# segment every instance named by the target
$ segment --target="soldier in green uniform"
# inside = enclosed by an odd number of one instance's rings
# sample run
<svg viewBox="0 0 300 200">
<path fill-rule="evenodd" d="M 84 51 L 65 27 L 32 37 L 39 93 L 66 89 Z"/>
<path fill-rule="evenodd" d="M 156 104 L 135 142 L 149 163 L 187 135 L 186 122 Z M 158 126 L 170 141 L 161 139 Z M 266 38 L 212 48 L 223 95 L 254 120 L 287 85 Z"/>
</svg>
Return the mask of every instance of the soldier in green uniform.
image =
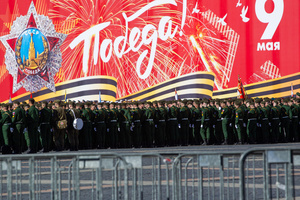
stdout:
<svg viewBox="0 0 300 200">
<path fill-rule="evenodd" d="M 252 144 L 256 143 L 256 138 L 257 122 L 257 112 L 255 108 L 255 106 L 253 102 L 251 102 L 250 105 L 250 109 L 247 114 L 248 121 L 247 124 L 247 130 L 248 142 Z"/>
<path fill-rule="evenodd" d="M 243 134 L 242 130 L 243 128 L 244 112 L 241 108 L 241 101 L 237 100 L 235 103 L 235 109 L 236 107 L 235 113 L 236 111 L 235 116 L 235 127 L 237 135 L 238 140 L 237 144 L 242 144 L 243 140 Z"/>
<path fill-rule="evenodd" d="M 39 113 L 38 109 L 34 106 L 35 101 L 33 100 L 35 99 L 29 99 L 29 106 L 30 106 L 28 110 L 28 120 L 27 124 L 28 128 L 28 132 L 30 143 L 30 150 L 27 152 L 25 153 L 36 153 L 38 149 L 38 140 L 39 136 L 38 131 Z"/>
<path fill-rule="evenodd" d="M 41 138 L 43 150 L 43 152 L 49 152 L 49 151 L 51 147 L 52 139 L 53 139 L 51 136 L 51 121 L 52 115 L 51 110 L 48 109 L 47 106 L 48 103 L 45 101 L 43 102 L 42 103 L 42 108 L 39 113 L 39 121 L 41 134 Z"/>
<path fill-rule="evenodd" d="M 144 118 L 145 120 L 143 126 L 143 130 L 146 132 L 143 134 L 143 138 L 145 146 L 146 147 L 153 147 L 154 143 L 155 125 L 154 126 L 155 109 L 153 112 L 153 109 L 151 107 L 151 102 L 146 102 L 145 106 L 146 110 L 145 108 Z"/>
<path fill-rule="evenodd" d="M 66 113 L 64 109 L 62 107 L 61 101 L 59 100 L 57 100 L 53 103 L 55 103 L 55 114 L 54 119 L 55 123 L 54 130 L 54 140 L 56 148 L 56 151 L 63 151 L 64 149 L 65 139 L 66 129 L 59 129 L 57 125 L 58 123 L 58 121 L 67 120 Z"/>
<path fill-rule="evenodd" d="M 188 145 L 189 141 L 189 126 L 191 118 L 191 115 L 190 110 L 187 106 L 187 101 L 182 101 L 181 103 L 181 107 L 179 113 L 180 119 L 179 117 L 179 122 L 181 126 L 180 139 L 182 145 L 184 146 Z"/>
<path fill-rule="evenodd" d="M 164 106 L 164 101 L 159 101 L 158 103 L 158 107 L 156 113 L 156 117 L 155 117 L 157 121 L 157 145 L 160 146 L 165 146 L 166 144 L 166 126 L 167 114 L 167 110 Z"/>
<path fill-rule="evenodd" d="M 270 124 L 271 126 L 270 119 L 270 109 L 266 106 L 266 102 L 265 101 L 261 101 L 260 103 L 261 119 L 261 128 L 263 136 L 263 143 L 269 143 L 270 133 Z"/>
<path fill-rule="evenodd" d="M 11 115 L 8 110 L 9 106 L 8 104 L 4 104 L 3 106 L 2 104 L 2 113 L 1 117 L 0 124 L 2 127 L 3 138 L 4 140 L 4 145 L 11 147 L 12 143 L 11 133 L 12 131 L 11 127 L 12 119 Z"/>
<path fill-rule="evenodd" d="M 281 119 L 282 131 L 281 136 L 284 136 L 284 141 L 287 142 L 292 142 L 293 138 L 292 136 L 292 132 L 290 130 L 291 122 L 293 118 L 292 118 L 293 116 L 292 111 L 289 105 L 288 106 L 289 99 L 284 99 L 284 100 L 281 111 Z"/>
<path fill-rule="evenodd" d="M 21 104 L 17 101 L 16 101 L 13 103 L 14 109 L 12 113 L 12 127 L 14 128 L 13 137 L 13 147 L 14 153 L 20 153 L 22 152 L 23 142 L 23 137 L 24 123 L 25 113 L 23 109 L 19 106 Z"/>
<path fill-rule="evenodd" d="M 107 120 L 107 115 L 106 110 L 103 106 L 102 108 L 102 103 L 98 103 L 98 111 L 95 111 L 95 115 L 96 133 L 97 148 L 100 149 L 101 149 L 105 148 L 106 140 L 106 130 L 107 130 L 106 126 Z"/>
<path fill-rule="evenodd" d="M 208 107 L 209 101 L 207 100 L 206 99 L 203 103 L 202 109 L 201 126 L 200 132 L 203 142 L 204 140 L 203 145 L 209 145 L 210 143 L 210 130 L 211 122 L 210 120 L 211 116 L 210 109 Z"/>
<path fill-rule="evenodd" d="M 119 139 L 121 147 L 125 148 L 132 147 L 132 137 L 130 129 L 131 123 L 131 118 L 129 110 L 127 108 L 127 104 L 123 103 L 121 104 L 121 108 L 118 113 L 119 115 L 118 119 L 120 128 Z"/>
<path fill-rule="evenodd" d="M 167 132 L 167 139 L 169 142 L 170 146 L 174 146 L 178 144 L 178 138 L 179 134 L 178 125 L 178 110 L 174 103 L 172 105 L 172 102 L 169 102 L 168 107 L 168 115 Z"/>
<path fill-rule="evenodd" d="M 191 109 L 194 128 L 194 136 L 195 140 L 194 144 L 196 145 L 200 145 L 201 141 L 202 141 L 200 133 L 200 129 L 201 123 L 202 112 L 200 106 L 200 102 L 201 101 L 197 100 L 193 102 L 193 106 L 195 106 Z"/>
<path fill-rule="evenodd" d="M 107 137 L 105 138 L 109 138 L 108 141 L 110 141 L 109 147 L 112 148 L 117 148 L 118 146 L 118 130 L 119 126 L 118 121 L 118 116 L 119 116 L 118 112 L 115 108 L 115 103 L 111 103 L 110 105 L 109 103 L 109 109 L 107 112 L 108 116 L 107 131 Z"/>
<path fill-rule="evenodd" d="M 271 139 L 272 137 L 272 142 L 277 143 L 279 139 L 279 134 L 280 134 L 279 130 L 280 118 L 279 119 L 280 115 L 280 110 L 277 105 L 279 104 L 277 103 L 279 102 L 275 101 L 273 102 L 273 106 L 270 111 L 271 117 L 272 121 L 271 119 L 272 130 L 272 134 Z"/>
<path fill-rule="evenodd" d="M 73 120 L 74 122 L 75 118 L 80 118 L 81 116 L 81 114 L 79 110 L 75 108 L 75 103 L 73 102 L 69 102 L 68 105 L 69 108 L 66 114 L 67 114 L 68 122 L 68 127 L 67 129 L 68 137 L 70 145 L 70 150 L 73 151 L 77 151 L 79 147 L 79 130 L 74 129 L 73 124 Z"/>
<path fill-rule="evenodd" d="M 289 107 L 291 108 L 292 116 L 291 124 L 290 128 L 291 136 L 294 140 L 292 141 L 296 142 L 299 142 L 299 132 L 298 128 L 299 122 L 299 116 L 298 118 L 299 112 L 299 108 L 296 104 L 295 105 L 293 100 L 290 100 L 288 103 Z"/>
<path fill-rule="evenodd" d="M 231 110 L 229 110 L 227 106 L 225 101 L 222 101 L 221 103 L 221 107 L 222 109 L 220 115 L 220 117 L 222 121 L 222 129 L 224 136 L 224 140 L 223 145 L 227 145 L 229 142 L 229 138 L 232 136 L 228 135 L 231 133 L 229 129 L 229 126 L 231 118 Z"/>
<path fill-rule="evenodd" d="M 137 103 L 133 103 L 132 105 L 132 109 L 130 110 L 131 120 L 132 124 L 131 125 L 132 135 L 134 147 L 141 147 L 142 145 L 142 132 L 141 127 L 143 112 L 139 107 L 139 104 Z"/>
<path fill-rule="evenodd" d="M 81 116 L 84 123 L 84 125 L 82 129 L 82 132 L 84 140 L 84 144 L 83 148 L 86 149 L 91 149 L 92 147 L 92 112 L 90 108 L 88 107 L 92 104 L 89 102 L 85 102 L 83 106 L 82 104 Z"/>
</svg>

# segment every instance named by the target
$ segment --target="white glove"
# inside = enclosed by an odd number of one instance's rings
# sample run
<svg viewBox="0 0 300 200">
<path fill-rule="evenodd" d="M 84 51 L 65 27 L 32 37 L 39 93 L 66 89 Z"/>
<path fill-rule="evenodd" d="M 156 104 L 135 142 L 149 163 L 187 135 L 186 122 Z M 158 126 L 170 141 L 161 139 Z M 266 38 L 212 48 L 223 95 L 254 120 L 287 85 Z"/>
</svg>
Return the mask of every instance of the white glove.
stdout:
<svg viewBox="0 0 300 200">
<path fill-rule="evenodd" d="M 272 126 L 270 122 L 269 121 L 269 126 Z"/>
<path fill-rule="evenodd" d="M 223 108 L 219 107 L 219 111 L 220 110 Z"/>
<path fill-rule="evenodd" d="M 259 123 L 257 123 L 257 127 L 259 127 Z"/>
<path fill-rule="evenodd" d="M 279 122 L 279 127 L 281 124 L 281 122 Z"/>
<path fill-rule="evenodd" d="M 155 124 L 155 128 L 157 128 L 157 124 Z"/>
<path fill-rule="evenodd" d="M 118 132 L 120 132 L 120 128 L 118 128 Z"/>
<path fill-rule="evenodd" d="M 130 129 L 130 131 L 134 132 L 133 131 L 133 126 L 131 126 Z"/>
<path fill-rule="evenodd" d="M 215 128 L 215 125 L 213 125 L 213 128 Z"/>
<path fill-rule="evenodd" d="M 238 125 L 235 125 L 235 128 L 238 129 Z"/>
<path fill-rule="evenodd" d="M 246 123 L 243 123 L 243 127 L 246 127 Z"/>
<path fill-rule="evenodd" d="M 192 128 L 194 128 L 194 124 L 192 124 Z"/>
<path fill-rule="evenodd" d="M 179 123 L 178 126 L 179 130 L 181 127 L 181 125 Z"/>
<path fill-rule="evenodd" d="M 107 132 L 109 132 L 109 128 L 107 128 Z"/>
<path fill-rule="evenodd" d="M 23 133 L 28 132 L 28 129 L 26 128 L 25 127 L 23 132 L 25 132 Z"/>
<path fill-rule="evenodd" d="M 96 126 L 94 129 L 95 132 L 97 132 Z"/>
<path fill-rule="evenodd" d="M 41 132 L 40 127 L 38 127 L 38 132 Z"/>
<path fill-rule="evenodd" d="M 189 124 L 189 128 L 193 127 L 191 126 L 193 125 Z"/>
<path fill-rule="evenodd" d="M 50 132 L 53 132 L 53 129 L 51 127 Z"/>
<path fill-rule="evenodd" d="M 200 127 L 203 128 L 203 127 L 202 123 Z"/>
<path fill-rule="evenodd" d="M 13 133 L 14 129 L 12 128 L 10 128 L 10 132 Z"/>
<path fill-rule="evenodd" d="M 229 126 L 232 127 L 232 123 L 230 123 Z"/>
<path fill-rule="evenodd" d="M 132 125 L 133 129 L 135 127 L 133 122 Z"/>
<path fill-rule="evenodd" d="M 262 127 L 261 123 L 260 125 L 259 123 L 259 127 Z"/>
</svg>

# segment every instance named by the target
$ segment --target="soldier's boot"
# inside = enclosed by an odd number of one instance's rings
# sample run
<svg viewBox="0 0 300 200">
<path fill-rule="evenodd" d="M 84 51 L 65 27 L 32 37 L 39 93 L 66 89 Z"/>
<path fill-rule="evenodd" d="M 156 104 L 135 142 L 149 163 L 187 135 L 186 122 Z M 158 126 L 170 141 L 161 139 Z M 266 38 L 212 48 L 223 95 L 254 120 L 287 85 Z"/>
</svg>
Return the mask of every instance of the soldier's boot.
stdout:
<svg viewBox="0 0 300 200">
<path fill-rule="evenodd" d="M 221 144 L 224 145 L 228 145 L 228 139 L 225 139 L 223 143 Z"/>
<path fill-rule="evenodd" d="M 203 145 L 207 145 L 208 144 L 206 139 L 202 140 L 205 141 L 201 144 Z"/>
</svg>

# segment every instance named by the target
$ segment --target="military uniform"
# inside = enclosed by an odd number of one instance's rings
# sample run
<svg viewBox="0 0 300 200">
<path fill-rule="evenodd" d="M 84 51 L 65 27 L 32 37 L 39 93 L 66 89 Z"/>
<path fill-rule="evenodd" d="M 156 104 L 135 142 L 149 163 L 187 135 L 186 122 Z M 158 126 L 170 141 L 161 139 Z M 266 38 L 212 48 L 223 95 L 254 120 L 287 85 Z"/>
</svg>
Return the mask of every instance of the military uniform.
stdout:
<svg viewBox="0 0 300 200">
<path fill-rule="evenodd" d="M 105 109 L 103 108 L 102 108 L 97 111 L 95 111 L 95 120 L 96 134 L 96 138 L 97 148 L 101 149 L 105 148 L 106 140 L 106 132 L 107 114 Z"/>
<path fill-rule="evenodd" d="M 74 108 L 67 110 L 68 126 L 67 130 L 68 136 L 68 137 L 70 145 L 70 150 L 73 151 L 77 151 L 79 147 L 79 130 L 74 129 L 73 124 L 73 120 L 74 122 L 75 118 L 80 118 L 81 116 L 80 111 Z"/>
<path fill-rule="evenodd" d="M 65 138 L 66 129 L 59 129 L 57 125 L 58 123 L 58 121 L 65 120 L 67 120 L 66 114 L 65 110 L 61 107 L 59 107 L 54 110 L 56 110 L 56 114 L 55 118 L 56 124 L 54 131 L 54 137 L 56 149 L 57 151 L 61 151 L 64 150 Z"/>
<path fill-rule="evenodd" d="M 179 122 L 181 126 L 180 135 L 180 140 L 182 145 L 187 145 L 189 141 L 189 127 L 191 115 L 189 108 L 185 105 L 180 110 L 180 115 Z"/>
<path fill-rule="evenodd" d="M 226 105 L 224 108 L 222 108 L 221 112 L 220 117 L 222 121 L 222 128 L 224 136 L 224 144 L 227 144 L 230 138 L 229 134 L 230 134 L 229 126 L 231 118 L 231 113 L 229 112 L 231 112 Z"/>
<path fill-rule="evenodd" d="M 23 139 L 24 123 L 25 113 L 23 109 L 19 107 L 18 107 L 14 109 L 12 113 L 12 123 L 14 128 L 13 137 L 13 148 L 15 153 L 21 153 L 24 144 L 23 143 Z"/>
<path fill-rule="evenodd" d="M 256 138 L 257 122 L 257 110 L 256 112 L 255 108 L 250 108 L 250 110 L 248 112 L 247 116 L 248 120 L 247 125 L 247 130 L 248 142 L 251 143 L 256 143 Z"/>
<path fill-rule="evenodd" d="M 261 127 L 263 138 L 263 143 L 269 143 L 270 131 L 270 111 L 268 107 L 261 107 L 260 110 L 260 114 L 261 122 L 260 120 Z"/>
<path fill-rule="evenodd" d="M 11 128 L 12 119 L 11 114 L 7 111 L 3 111 L 2 114 L 1 118 L 0 123 L 2 127 L 3 138 L 4 140 L 4 145 L 9 146 L 13 145 L 12 144 L 11 132 L 10 128 Z"/>
<path fill-rule="evenodd" d="M 274 106 L 275 107 L 272 107 L 270 111 L 271 115 L 271 119 L 272 119 L 271 123 L 272 127 L 272 136 L 271 134 L 272 142 L 273 142 L 277 143 L 279 139 L 279 126 L 280 122 L 279 115 L 280 117 L 280 112 L 278 108 Z"/>
<path fill-rule="evenodd" d="M 132 147 L 132 137 L 130 129 L 131 123 L 131 119 L 130 112 L 125 108 L 119 110 L 119 117 L 118 117 L 120 129 L 119 139 L 121 147 L 125 148 Z"/>
<path fill-rule="evenodd" d="M 142 145 L 142 134 L 141 125 L 143 113 L 139 108 L 134 109 L 130 110 L 131 120 L 132 124 L 131 124 L 133 143 L 135 147 L 141 147 Z"/>
<path fill-rule="evenodd" d="M 200 107 L 196 108 L 194 106 L 191 110 L 192 114 L 192 124 L 194 139 L 195 139 L 194 144 L 198 145 L 200 144 L 202 140 L 200 135 L 200 131 L 201 121 L 202 113 Z"/>
<path fill-rule="evenodd" d="M 51 143 L 53 138 L 51 136 L 51 119 L 52 117 L 51 110 L 50 110 L 46 107 L 39 112 L 39 115 L 40 129 L 42 145 L 44 149 L 44 152 L 49 152 L 49 151 L 51 148 Z"/>
<path fill-rule="evenodd" d="M 118 130 L 119 126 L 118 121 L 118 112 L 114 107 L 113 109 L 109 109 L 107 112 L 108 116 L 107 130 L 107 134 L 106 138 L 111 138 L 107 141 L 109 141 L 108 147 L 114 148 L 118 147 Z"/>
<path fill-rule="evenodd" d="M 157 108 L 156 113 L 156 120 L 157 128 L 156 141 L 158 146 L 165 146 L 166 144 L 166 126 L 167 114 L 167 110 L 164 106 Z"/>
<path fill-rule="evenodd" d="M 244 116 L 244 112 L 241 107 L 237 108 L 235 112 L 236 112 L 235 115 L 235 127 L 237 135 L 238 140 L 238 144 L 242 144 L 243 140 L 243 124 Z"/>
<path fill-rule="evenodd" d="M 155 110 L 149 107 L 148 109 L 145 109 L 144 118 L 145 120 L 143 126 L 144 132 L 143 136 L 143 140 L 145 147 L 150 147 L 154 145 L 154 139 L 155 129 L 154 120 L 155 114 Z"/>
<path fill-rule="evenodd" d="M 168 115 L 167 132 L 167 140 L 168 140 L 170 145 L 173 146 L 178 144 L 178 138 L 179 134 L 178 125 L 178 121 L 177 116 L 178 118 L 178 113 L 177 106 L 176 108 L 173 104 L 168 110 Z"/>
<path fill-rule="evenodd" d="M 39 135 L 38 131 L 39 113 L 38 109 L 33 105 L 29 107 L 28 114 L 28 124 L 27 122 L 28 128 L 28 132 L 30 143 L 30 152 L 28 153 L 33 153 L 37 152 L 38 148 L 38 141 Z"/>
<path fill-rule="evenodd" d="M 202 110 L 201 126 L 200 133 L 202 138 L 204 142 L 204 144 L 209 144 L 210 140 L 210 130 L 211 126 L 210 128 L 211 123 L 210 121 L 211 115 L 210 117 L 211 112 L 210 114 L 210 109 L 207 107 L 203 107 Z"/>
</svg>

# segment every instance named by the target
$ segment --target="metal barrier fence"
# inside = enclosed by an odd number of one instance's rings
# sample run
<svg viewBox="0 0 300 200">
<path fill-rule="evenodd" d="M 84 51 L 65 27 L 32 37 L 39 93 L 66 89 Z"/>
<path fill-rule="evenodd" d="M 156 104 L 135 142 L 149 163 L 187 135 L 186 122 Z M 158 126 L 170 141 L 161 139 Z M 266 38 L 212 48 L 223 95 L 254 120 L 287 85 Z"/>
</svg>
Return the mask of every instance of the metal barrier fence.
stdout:
<svg viewBox="0 0 300 200">
<path fill-rule="evenodd" d="M 64 199 L 102 199 L 106 200 L 131 199 L 135 200 L 150 199 L 182 200 L 209 199 L 296 199 L 300 198 L 300 148 L 298 149 L 253 149 L 244 153 L 238 152 L 227 152 L 221 153 L 209 152 L 201 153 L 195 152 L 187 154 L 174 153 L 168 154 L 161 153 L 157 154 L 138 154 L 88 153 L 81 152 L 77 153 L 48 154 L 26 155 L 0 156 L 0 199 Z"/>
</svg>

